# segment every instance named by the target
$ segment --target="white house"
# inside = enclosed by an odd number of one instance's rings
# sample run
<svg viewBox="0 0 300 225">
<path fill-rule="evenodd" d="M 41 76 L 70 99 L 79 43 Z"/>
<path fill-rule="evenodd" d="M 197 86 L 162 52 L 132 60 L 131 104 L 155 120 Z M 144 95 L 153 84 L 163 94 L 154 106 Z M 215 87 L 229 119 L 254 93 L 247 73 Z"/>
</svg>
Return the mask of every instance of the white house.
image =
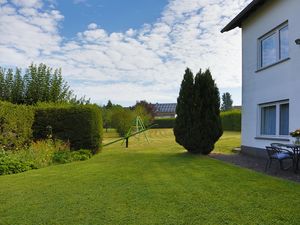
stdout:
<svg viewBox="0 0 300 225">
<path fill-rule="evenodd" d="M 223 28 L 222 32 L 226 32 L 238 27 L 242 27 L 242 108 L 243 112 L 242 117 L 242 150 L 246 153 L 262 156 L 266 153 L 261 149 L 273 142 L 284 143 L 292 142 L 294 140 L 289 135 L 290 132 L 300 127 L 300 17 L 300 0 L 254 0 L 225 27 Z"/>
</svg>

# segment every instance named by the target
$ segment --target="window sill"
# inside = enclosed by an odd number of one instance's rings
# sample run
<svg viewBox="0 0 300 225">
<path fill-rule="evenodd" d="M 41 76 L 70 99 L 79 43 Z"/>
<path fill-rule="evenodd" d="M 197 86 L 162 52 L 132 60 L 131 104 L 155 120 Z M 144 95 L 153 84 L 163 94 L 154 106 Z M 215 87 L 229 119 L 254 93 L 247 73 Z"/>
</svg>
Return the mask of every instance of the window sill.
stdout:
<svg viewBox="0 0 300 225">
<path fill-rule="evenodd" d="M 258 136 L 256 137 L 255 138 L 255 139 L 260 140 L 267 140 L 280 141 L 289 142 L 290 140 L 289 138 L 285 137 L 268 136 Z"/>
<path fill-rule="evenodd" d="M 267 66 L 260 68 L 254 72 L 258 73 L 259 72 L 267 69 L 274 66 L 287 61 L 290 60 L 290 57 L 283 59 Z"/>
</svg>

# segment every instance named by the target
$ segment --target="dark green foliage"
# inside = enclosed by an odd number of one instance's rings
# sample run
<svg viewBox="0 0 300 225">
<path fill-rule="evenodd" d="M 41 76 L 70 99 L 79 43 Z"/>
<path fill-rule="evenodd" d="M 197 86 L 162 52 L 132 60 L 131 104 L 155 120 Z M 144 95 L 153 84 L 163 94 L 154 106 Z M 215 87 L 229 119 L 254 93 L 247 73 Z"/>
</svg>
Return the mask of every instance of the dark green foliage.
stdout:
<svg viewBox="0 0 300 225">
<path fill-rule="evenodd" d="M 179 96 L 177 99 L 177 104 L 176 111 L 177 117 L 175 121 L 174 132 L 176 142 L 183 146 L 187 146 L 189 141 L 190 141 L 190 134 L 193 123 L 192 116 L 193 118 L 193 109 L 194 101 L 193 103 L 194 89 L 194 77 L 190 69 L 187 68 L 185 72 L 183 80 L 181 84 L 180 93 L 179 91 Z"/>
<path fill-rule="evenodd" d="M 20 69 L 16 69 L 16 70 L 12 87 L 11 96 L 11 102 L 18 104 L 21 104 L 25 102 L 24 95 L 24 84 L 23 77 L 21 75 L 21 71 Z"/>
<path fill-rule="evenodd" d="M 4 152 L 0 152 L 0 175 L 11 174 L 13 174 L 22 172 L 33 169 L 35 168 L 33 164 L 29 162 L 25 162 L 11 155 L 9 155 Z"/>
<path fill-rule="evenodd" d="M 153 124 L 157 124 L 152 128 L 174 128 L 175 124 L 175 118 L 161 118 L 157 119 L 154 119 Z"/>
<path fill-rule="evenodd" d="M 221 110 L 223 111 L 227 111 L 232 109 L 232 107 L 233 101 L 229 92 L 225 92 L 227 93 L 223 93 L 222 98 L 222 103 Z"/>
<path fill-rule="evenodd" d="M 6 101 L 10 101 L 11 103 L 12 99 L 12 91 L 14 84 L 13 75 L 14 77 L 13 72 L 13 70 L 12 69 L 8 69 L 6 75 L 5 80 L 4 95 L 4 99 L 2 100 Z"/>
<path fill-rule="evenodd" d="M 0 67 L 0 100 L 3 99 L 4 99 L 5 87 L 6 87 L 5 84 L 5 71 L 4 69 Z"/>
<path fill-rule="evenodd" d="M 20 105 L 15 105 L 10 103 L 4 102 L 0 102 L 0 148 L 6 149 L 12 149 L 16 150 L 27 145 L 31 141 L 32 135 L 32 129 L 31 129 L 34 119 L 34 111 L 32 107 Z"/>
<path fill-rule="evenodd" d="M 37 107 L 35 115 L 35 121 L 33 127 L 33 134 L 35 139 L 42 139 L 46 138 L 49 134 L 49 125 L 52 129 L 53 138 L 60 139 L 65 141 L 69 141 L 71 149 L 77 150 L 82 149 L 89 149 L 96 153 L 100 148 L 102 141 L 102 120 L 101 111 L 99 107 L 95 105 L 80 105 L 76 106 L 68 105 L 56 105 L 58 106 L 52 105 L 47 106 Z"/>
<path fill-rule="evenodd" d="M 174 134 L 178 143 L 186 148 L 189 152 L 194 153 L 209 154 L 214 148 L 214 144 L 222 136 L 222 128 L 220 114 L 220 103 L 219 92 L 209 70 L 207 70 L 203 73 L 200 71 L 196 76 L 194 80 L 191 71 L 187 69 L 182 83 L 180 93 L 177 102 L 177 110 L 176 108 L 177 117 L 175 121 Z"/>
<path fill-rule="evenodd" d="M 221 112 L 221 114 L 222 126 L 224 131 L 241 131 L 241 111 L 239 110 L 229 110 L 231 111 Z"/>
<path fill-rule="evenodd" d="M 103 108 L 109 109 L 113 107 L 113 105 L 111 101 L 112 100 L 108 100 L 108 102 L 106 106 Z"/>
</svg>

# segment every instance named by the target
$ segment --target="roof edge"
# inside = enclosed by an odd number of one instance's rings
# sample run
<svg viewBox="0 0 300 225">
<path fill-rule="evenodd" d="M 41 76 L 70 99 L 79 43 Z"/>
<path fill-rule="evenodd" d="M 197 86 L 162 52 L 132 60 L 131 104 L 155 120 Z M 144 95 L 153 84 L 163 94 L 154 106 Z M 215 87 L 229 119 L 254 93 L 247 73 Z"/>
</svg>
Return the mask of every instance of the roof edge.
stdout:
<svg viewBox="0 0 300 225">
<path fill-rule="evenodd" d="M 254 0 L 245 8 L 232 20 L 221 30 L 221 33 L 223 33 L 231 30 L 237 27 L 241 27 L 241 23 L 252 13 L 256 10 L 268 0 Z"/>
</svg>

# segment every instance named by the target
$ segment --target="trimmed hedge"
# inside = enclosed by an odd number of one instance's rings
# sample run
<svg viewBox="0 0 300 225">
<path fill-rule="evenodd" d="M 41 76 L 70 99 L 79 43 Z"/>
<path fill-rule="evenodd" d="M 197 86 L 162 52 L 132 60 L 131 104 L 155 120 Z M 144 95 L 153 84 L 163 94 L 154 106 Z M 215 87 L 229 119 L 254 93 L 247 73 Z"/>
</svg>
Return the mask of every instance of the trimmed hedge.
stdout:
<svg viewBox="0 0 300 225">
<path fill-rule="evenodd" d="M 175 124 L 175 118 L 158 118 L 154 119 L 153 123 L 156 124 L 153 128 L 173 128 Z"/>
<path fill-rule="evenodd" d="M 30 143 L 32 136 L 32 129 L 31 129 L 34 119 L 34 111 L 32 107 L 21 105 L 16 105 L 6 102 L 0 102 L 0 148 L 7 150 L 8 149 L 12 150 L 13 149 L 18 149 L 23 147 Z"/>
<path fill-rule="evenodd" d="M 37 108 L 35 114 L 35 120 L 33 126 L 33 135 L 35 139 L 42 139 L 47 138 L 50 134 L 54 139 L 59 139 L 70 142 L 70 147 L 74 150 L 87 149 L 92 150 L 94 154 L 100 149 L 102 141 L 103 134 L 102 121 L 102 117 L 100 108 L 95 105 L 80 105 L 76 106 L 62 105 L 48 105 L 50 106 L 44 105 Z"/>
<path fill-rule="evenodd" d="M 225 131 L 241 131 L 241 111 L 239 110 L 231 110 L 229 111 L 221 112 L 221 119 L 224 132 Z M 155 119 L 153 123 L 157 125 L 152 128 L 173 128 L 175 123 L 175 118 L 158 118 L 160 119 Z"/>
<path fill-rule="evenodd" d="M 223 129 L 225 131 L 241 131 L 241 111 L 239 110 L 229 110 L 231 111 L 226 111 L 221 113 L 221 117 Z"/>
</svg>

